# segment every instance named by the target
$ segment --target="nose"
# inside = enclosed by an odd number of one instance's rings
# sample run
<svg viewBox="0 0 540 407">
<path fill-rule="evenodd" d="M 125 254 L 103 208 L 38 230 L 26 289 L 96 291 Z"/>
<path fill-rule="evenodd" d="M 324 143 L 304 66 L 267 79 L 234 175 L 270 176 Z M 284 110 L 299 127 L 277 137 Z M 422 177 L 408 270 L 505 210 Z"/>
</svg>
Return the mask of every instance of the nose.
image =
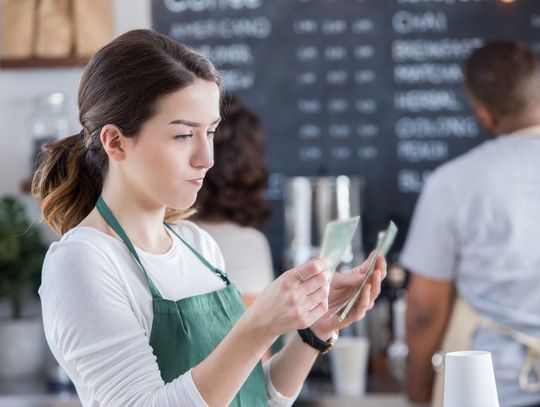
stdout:
<svg viewBox="0 0 540 407">
<path fill-rule="evenodd" d="M 197 141 L 194 148 L 191 158 L 191 163 L 193 167 L 203 169 L 208 169 L 212 167 L 214 163 L 213 150 L 213 141 L 204 134 L 196 136 Z"/>
</svg>

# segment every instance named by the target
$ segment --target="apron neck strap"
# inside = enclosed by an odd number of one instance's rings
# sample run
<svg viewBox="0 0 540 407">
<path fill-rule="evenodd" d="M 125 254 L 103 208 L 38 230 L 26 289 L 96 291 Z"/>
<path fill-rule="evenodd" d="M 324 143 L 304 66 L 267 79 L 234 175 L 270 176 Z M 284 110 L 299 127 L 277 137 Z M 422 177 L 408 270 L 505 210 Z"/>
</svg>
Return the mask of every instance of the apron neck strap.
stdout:
<svg viewBox="0 0 540 407">
<path fill-rule="evenodd" d="M 227 286 L 230 285 L 230 281 L 227 276 L 227 275 L 217 268 L 209 263 L 204 257 L 181 237 L 169 224 L 165 223 L 166 226 L 182 241 L 184 245 L 188 247 L 189 249 L 203 264 L 206 267 L 211 271 L 216 274 L 225 282 Z"/>
<path fill-rule="evenodd" d="M 159 291 L 150 278 L 132 243 L 124 230 L 112 212 L 103 199 L 101 194 L 97 200 L 96 207 L 98 211 L 109 225 L 119 236 L 125 244 L 134 259 L 144 274 L 148 283 L 153 299 L 163 299 Z"/>
</svg>

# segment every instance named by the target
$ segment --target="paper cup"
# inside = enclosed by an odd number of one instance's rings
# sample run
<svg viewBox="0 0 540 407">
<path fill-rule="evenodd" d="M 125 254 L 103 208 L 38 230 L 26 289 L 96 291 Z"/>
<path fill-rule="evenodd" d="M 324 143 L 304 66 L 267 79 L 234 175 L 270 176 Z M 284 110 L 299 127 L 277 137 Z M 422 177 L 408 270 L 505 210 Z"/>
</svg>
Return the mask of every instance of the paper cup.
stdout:
<svg viewBox="0 0 540 407">
<path fill-rule="evenodd" d="M 463 351 L 447 353 L 445 357 L 444 396 L 443 407 L 499 407 L 497 392 L 491 356 L 490 352 L 482 351 Z"/>
<path fill-rule="evenodd" d="M 369 354 L 369 340 L 364 337 L 340 337 L 335 346 L 330 353 L 331 366 L 332 370 L 332 380 L 335 393 L 341 396 L 361 396 L 365 394 L 366 384 L 367 369 Z"/>
</svg>

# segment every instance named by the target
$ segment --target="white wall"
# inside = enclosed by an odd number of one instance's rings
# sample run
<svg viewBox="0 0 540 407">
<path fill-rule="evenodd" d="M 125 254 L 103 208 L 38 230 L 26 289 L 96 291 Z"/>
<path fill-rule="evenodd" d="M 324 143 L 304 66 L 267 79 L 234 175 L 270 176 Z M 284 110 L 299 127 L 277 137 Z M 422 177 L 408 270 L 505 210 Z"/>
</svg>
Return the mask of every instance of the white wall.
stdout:
<svg viewBox="0 0 540 407">
<path fill-rule="evenodd" d="M 77 94 L 79 81 L 83 70 L 73 68 L 63 69 L 8 69 L 0 70 L 0 196 L 6 193 L 20 193 L 20 183 L 30 176 L 32 148 L 29 129 L 29 115 L 31 110 L 33 97 L 40 94 L 56 91 L 62 92 L 68 97 L 72 133 L 80 130 L 77 111 Z M 150 0 L 112 0 L 116 32 L 118 34 L 134 28 L 145 28 L 150 27 Z"/>
</svg>

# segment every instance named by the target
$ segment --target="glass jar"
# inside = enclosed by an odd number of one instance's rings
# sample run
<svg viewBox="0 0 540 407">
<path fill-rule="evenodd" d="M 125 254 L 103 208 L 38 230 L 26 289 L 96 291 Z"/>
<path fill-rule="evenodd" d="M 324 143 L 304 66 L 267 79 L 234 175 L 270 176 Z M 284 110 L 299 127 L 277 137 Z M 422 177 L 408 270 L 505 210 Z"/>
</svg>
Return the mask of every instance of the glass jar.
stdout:
<svg viewBox="0 0 540 407">
<path fill-rule="evenodd" d="M 66 136 L 70 135 L 70 128 L 65 95 L 59 92 L 55 92 L 37 96 L 33 101 L 33 106 L 30 115 L 30 130 L 33 147 L 32 158 L 33 156 L 32 174 L 37 169 L 42 160 L 40 153 L 44 146 Z"/>
</svg>

